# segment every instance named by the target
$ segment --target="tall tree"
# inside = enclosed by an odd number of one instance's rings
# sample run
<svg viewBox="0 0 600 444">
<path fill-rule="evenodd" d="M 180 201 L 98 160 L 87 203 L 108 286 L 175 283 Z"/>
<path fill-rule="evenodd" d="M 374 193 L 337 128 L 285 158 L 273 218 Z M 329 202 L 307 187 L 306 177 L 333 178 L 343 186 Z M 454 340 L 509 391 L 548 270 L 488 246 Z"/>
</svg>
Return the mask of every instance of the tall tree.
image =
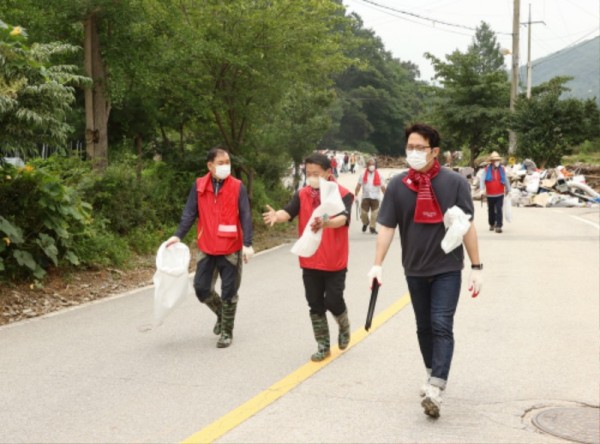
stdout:
<svg viewBox="0 0 600 444">
<path fill-rule="evenodd" d="M 532 88 L 532 95 L 530 99 L 520 96 L 516 104 L 515 113 L 512 119 L 512 125 L 519 136 L 520 143 L 517 152 L 520 156 L 530 158 L 543 167 L 548 166 L 555 166 L 561 163 L 562 157 L 569 153 L 571 147 L 584 141 L 596 138 L 600 132 L 600 111 L 594 100 L 583 101 L 576 99 L 560 99 L 561 94 L 569 89 L 564 85 L 572 78 L 568 77 L 555 77 L 549 81 Z"/>
<path fill-rule="evenodd" d="M 454 140 L 458 146 L 450 147 L 456 149 L 465 146 L 469 148 L 472 166 L 481 152 L 495 150 L 506 153 L 507 130 L 508 126 L 509 84 L 498 42 L 493 32 L 484 21 L 477 29 L 472 43 L 464 53 L 457 50 L 446 56 L 444 61 L 426 52 L 426 57 L 431 61 L 435 70 L 435 78 L 440 80 L 442 88 L 436 88 L 431 106 L 430 116 L 446 136 L 446 139 Z"/>
<path fill-rule="evenodd" d="M 27 37 L 24 30 L 19 26 L 10 26 L 0 20 L 0 151 L 4 156 L 10 153 L 25 156 L 35 155 L 41 143 L 60 146 L 64 143 L 72 128 L 66 123 L 66 115 L 75 99 L 75 86 L 85 84 L 86 79 L 76 74 L 76 66 L 64 65 L 56 62 L 58 57 L 78 51 L 76 47 L 59 42 L 27 45 Z"/>
</svg>

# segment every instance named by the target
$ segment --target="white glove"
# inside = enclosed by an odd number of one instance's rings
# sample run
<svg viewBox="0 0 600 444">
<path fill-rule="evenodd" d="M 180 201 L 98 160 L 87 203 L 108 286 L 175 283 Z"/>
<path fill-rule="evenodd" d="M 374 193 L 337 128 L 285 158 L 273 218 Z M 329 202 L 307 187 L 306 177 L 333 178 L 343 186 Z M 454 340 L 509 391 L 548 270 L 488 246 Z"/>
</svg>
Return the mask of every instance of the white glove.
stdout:
<svg viewBox="0 0 600 444">
<path fill-rule="evenodd" d="M 373 265 L 371 269 L 368 274 L 369 280 L 369 287 L 372 288 L 373 280 L 373 279 L 377 279 L 379 285 L 381 286 L 382 284 L 382 266 L 377 265 Z"/>
<path fill-rule="evenodd" d="M 244 263 L 248 263 L 248 262 L 253 256 L 255 252 L 252 246 L 244 246 L 242 252 Z"/>
<path fill-rule="evenodd" d="M 483 270 L 471 270 L 468 281 L 468 291 L 472 292 L 471 296 L 474 298 L 478 296 L 481 290 L 483 282 Z"/>
<path fill-rule="evenodd" d="M 173 244 L 180 242 L 180 238 L 176 236 L 172 236 L 166 241 L 167 243 L 167 248 Z"/>
</svg>

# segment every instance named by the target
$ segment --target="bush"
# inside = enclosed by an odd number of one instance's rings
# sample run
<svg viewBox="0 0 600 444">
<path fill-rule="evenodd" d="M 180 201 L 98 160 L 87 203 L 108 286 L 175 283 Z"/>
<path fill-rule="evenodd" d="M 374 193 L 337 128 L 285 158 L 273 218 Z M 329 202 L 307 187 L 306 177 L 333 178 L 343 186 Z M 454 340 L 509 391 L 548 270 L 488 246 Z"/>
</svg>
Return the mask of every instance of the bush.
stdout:
<svg viewBox="0 0 600 444">
<path fill-rule="evenodd" d="M 75 190 L 61 183 L 60 179 L 44 171 L 29 165 L 22 168 L 16 168 L 11 165 L 0 165 L 0 205 L 3 214 L 0 218 L 0 235 L 3 239 L 0 243 L 0 272 L 14 278 L 25 277 L 31 275 L 40 280 L 45 274 L 45 269 L 51 264 L 57 266 L 62 263 L 80 264 L 76 246 L 80 240 L 90 238 L 92 234 L 90 227 L 91 221 L 90 206 L 81 200 Z"/>
</svg>

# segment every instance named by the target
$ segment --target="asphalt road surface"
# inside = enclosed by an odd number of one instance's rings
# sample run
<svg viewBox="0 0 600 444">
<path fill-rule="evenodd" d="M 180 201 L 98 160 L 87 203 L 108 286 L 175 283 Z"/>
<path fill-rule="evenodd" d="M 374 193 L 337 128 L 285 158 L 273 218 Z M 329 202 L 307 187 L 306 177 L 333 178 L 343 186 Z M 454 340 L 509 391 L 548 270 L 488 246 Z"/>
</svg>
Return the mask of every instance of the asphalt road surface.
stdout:
<svg viewBox="0 0 600 444">
<path fill-rule="evenodd" d="M 375 236 L 361 231 L 361 224 L 353 219 L 350 231 L 350 255 L 346 294 L 353 334 L 353 347 L 320 365 L 307 363 L 315 347 L 297 259 L 290 252 L 290 244 L 257 255 L 245 266 L 232 347 L 218 350 L 212 330 L 214 315 L 191 294 L 156 330 L 147 329 L 152 320 L 153 288 L 143 289 L 55 314 L 0 328 L 0 442 L 141 442 L 209 441 L 226 442 L 428 442 L 495 443 L 568 442 L 537 431 L 530 419 L 539 408 L 599 406 L 599 209 L 513 208 L 513 220 L 501 235 L 487 230 L 486 208 L 476 202 L 476 219 L 485 278 L 481 295 L 473 300 L 464 287 L 455 320 L 455 354 L 440 419 L 432 420 L 422 413 L 418 391 L 426 376 L 417 346 L 415 323 L 400 262 L 399 239 L 393 243 L 384 266 L 384 279 L 376 311 L 377 327 L 367 334 L 363 330 L 369 295 L 366 275 L 373 261 Z M 346 174 L 339 179 L 353 191 L 358 176 Z M 330 316 L 333 343 L 338 329 Z"/>
</svg>

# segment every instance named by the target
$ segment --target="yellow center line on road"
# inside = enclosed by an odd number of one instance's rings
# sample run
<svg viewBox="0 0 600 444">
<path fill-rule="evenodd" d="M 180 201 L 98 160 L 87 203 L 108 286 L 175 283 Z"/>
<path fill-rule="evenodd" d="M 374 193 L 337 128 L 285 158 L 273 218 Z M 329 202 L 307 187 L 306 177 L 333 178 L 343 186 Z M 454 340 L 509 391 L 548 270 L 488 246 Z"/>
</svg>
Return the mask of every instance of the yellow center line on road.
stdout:
<svg viewBox="0 0 600 444">
<path fill-rule="evenodd" d="M 410 301 L 409 295 L 406 294 L 377 316 L 373 320 L 370 332 L 366 332 L 363 326 L 352 333 L 351 342 L 343 353 L 337 346 L 332 347 L 331 357 L 317 363 L 310 361 L 243 404 L 215 421 L 203 429 L 185 439 L 182 443 L 211 443 L 242 423 L 287 393 L 314 374 L 332 362 L 348 350 L 366 338 L 369 334 L 376 330 L 407 305 Z"/>
</svg>

